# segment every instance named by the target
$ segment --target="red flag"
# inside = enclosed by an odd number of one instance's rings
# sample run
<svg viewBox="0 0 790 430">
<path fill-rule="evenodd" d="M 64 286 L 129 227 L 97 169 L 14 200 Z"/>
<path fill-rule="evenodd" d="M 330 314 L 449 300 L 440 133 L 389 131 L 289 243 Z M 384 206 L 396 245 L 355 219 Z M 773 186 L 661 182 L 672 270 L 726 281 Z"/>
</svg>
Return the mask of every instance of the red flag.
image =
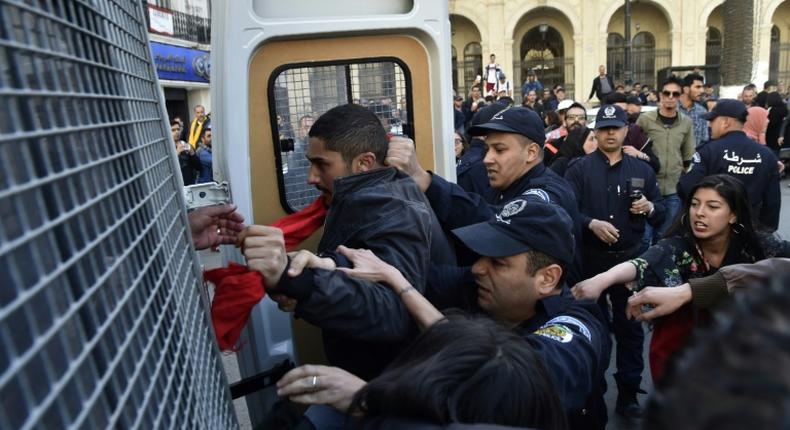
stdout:
<svg viewBox="0 0 790 430">
<path fill-rule="evenodd" d="M 230 263 L 229 267 L 210 270 L 204 272 L 204 279 L 215 285 L 215 291 L 211 309 L 212 321 L 221 351 L 238 349 L 235 346 L 242 330 L 248 320 L 251 310 L 265 296 L 265 289 L 263 277 L 259 272 L 238 264 Z M 271 225 L 283 230 L 286 249 L 290 251 L 310 236 L 323 225 L 327 210 L 323 203 L 323 198 L 319 197 L 312 204 L 293 214 L 288 215 L 277 220 Z"/>
</svg>

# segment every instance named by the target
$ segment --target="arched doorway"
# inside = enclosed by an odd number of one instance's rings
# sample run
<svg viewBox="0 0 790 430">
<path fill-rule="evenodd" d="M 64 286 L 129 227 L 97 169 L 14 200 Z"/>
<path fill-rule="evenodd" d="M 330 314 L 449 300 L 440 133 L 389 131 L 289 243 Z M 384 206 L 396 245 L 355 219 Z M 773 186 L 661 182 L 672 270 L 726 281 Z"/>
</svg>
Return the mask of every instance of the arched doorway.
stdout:
<svg viewBox="0 0 790 430">
<path fill-rule="evenodd" d="M 480 33 L 476 25 L 470 20 L 464 16 L 453 14 L 450 15 L 451 33 L 451 44 L 453 56 L 453 86 L 459 95 L 467 97 L 470 88 L 476 76 L 482 73 L 483 61 L 482 48 L 480 43 L 481 39 Z M 460 53 L 461 57 L 457 57 Z"/>
<path fill-rule="evenodd" d="M 620 82 L 624 79 L 623 74 L 625 69 L 624 60 L 625 39 L 620 33 L 610 33 L 607 38 L 607 71 L 613 80 Z"/>
<path fill-rule="evenodd" d="M 721 30 L 723 27 L 723 17 L 722 13 L 723 7 L 720 5 L 714 8 L 708 16 L 706 20 L 707 24 L 706 40 L 705 63 L 707 66 L 720 65 L 722 52 L 723 38 Z M 706 83 L 719 84 L 721 81 L 720 67 L 713 69 L 706 69 L 705 75 L 706 79 Z"/>
<path fill-rule="evenodd" d="M 782 48 L 781 43 L 781 34 L 779 29 L 775 24 L 771 30 L 770 52 L 769 67 L 769 79 L 774 80 L 779 80 L 779 66 Z"/>
<path fill-rule="evenodd" d="M 656 87 L 656 71 L 671 65 L 671 25 L 666 11 L 653 2 L 645 1 L 631 3 L 631 26 L 630 31 L 633 36 L 631 40 L 631 81 Z M 619 50 L 612 46 L 612 52 L 614 68 L 610 67 L 608 71 L 613 77 L 617 83 L 625 83 L 625 72 L 628 67 L 624 60 L 619 64 L 618 59 L 624 57 L 624 49 Z M 624 7 L 620 6 L 612 15 L 608 24 L 607 33 L 620 35 L 625 34 Z M 607 42 L 616 42 L 611 37 Z"/>
<path fill-rule="evenodd" d="M 656 68 L 656 45 L 655 38 L 651 32 L 640 32 L 635 35 L 632 41 L 632 47 L 633 69 L 632 78 L 634 82 L 652 82 L 655 86 Z"/>
<path fill-rule="evenodd" d="M 529 10 L 520 17 L 513 29 L 513 57 L 514 61 L 512 82 L 517 90 L 514 94 L 516 101 L 520 101 L 521 93 L 518 89 L 522 86 L 530 69 L 534 70 L 538 79 L 545 88 L 550 88 L 554 85 L 559 84 L 564 85 L 567 98 L 574 98 L 574 70 L 573 47 L 574 26 L 564 13 L 560 10 L 550 7 L 541 6 Z"/>
<path fill-rule="evenodd" d="M 459 83 L 458 74 L 458 64 L 457 51 L 455 47 L 451 45 L 451 67 L 452 81 L 453 89 L 458 90 L 458 81 Z"/>
<path fill-rule="evenodd" d="M 557 84 L 565 85 L 564 62 L 564 45 L 560 33 L 550 25 L 543 24 L 529 30 L 524 36 L 521 42 L 520 52 L 522 75 L 526 76 L 527 70 L 533 70 L 545 89 Z"/>
<path fill-rule="evenodd" d="M 464 49 L 463 71 L 464 81 L 464 87 L 467 92 L 471 87 L 474 81 L 478 75 L 482 76 L 482 48 L 480 44 L 481 43 L 473 42 L 466 45 Z"/>
</svg>

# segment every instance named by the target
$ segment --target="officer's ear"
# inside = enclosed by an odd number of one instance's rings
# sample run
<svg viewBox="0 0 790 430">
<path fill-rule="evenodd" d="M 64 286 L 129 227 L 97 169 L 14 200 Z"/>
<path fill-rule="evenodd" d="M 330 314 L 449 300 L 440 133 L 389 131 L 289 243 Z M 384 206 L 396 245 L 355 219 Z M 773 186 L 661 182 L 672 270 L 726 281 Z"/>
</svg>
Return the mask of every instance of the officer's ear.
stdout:
<svg viewBox="0 0 790 430">
<path fill-rule="evenodd" d="M 535 284 L 539 295 L 544 296 L 551 295 L 558 286 L 563 274 L 563 269 L 557 264 L 551 264 L 538 270 L 535 276 Z"/>
<path fill-rule="evenodd" d="M 353 174 L 369 171 L 379 167 L 376 158 L 375 154 L 371 152 L 366 152 L 356 156 L 352 162 L 350 167 Z"/>
</svg>

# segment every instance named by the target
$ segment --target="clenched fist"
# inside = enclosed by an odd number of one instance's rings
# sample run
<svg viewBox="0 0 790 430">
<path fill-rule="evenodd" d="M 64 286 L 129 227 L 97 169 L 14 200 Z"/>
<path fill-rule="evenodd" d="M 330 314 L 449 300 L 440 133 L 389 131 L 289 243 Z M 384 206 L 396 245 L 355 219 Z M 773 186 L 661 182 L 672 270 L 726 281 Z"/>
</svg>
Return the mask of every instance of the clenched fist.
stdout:
<svg viewBox="0 0 790 430">
<path fill-rule="evenodd" d="M 274 227 L 253 225 L 244 229 L 238 236 L 238 243 L 247 261 L 248 267 L 258 271 L 263 275 L 266 285 L 270 287 L 276 286 L 282 276 L 287 264 L 287 256 L 282 229 Z"/>
<path fill-rule="evenodd" d="M 390 140 L 387 155 L 385 160 L 385 164 L 398 169 L 411 176 L 424 193 L 431 183 L 431 176 L 427 171 L 422 168 L 417 159 L 416 151 L 414 142 L 407 137 L 399 136 L 393 136 Z"/>
</svg>

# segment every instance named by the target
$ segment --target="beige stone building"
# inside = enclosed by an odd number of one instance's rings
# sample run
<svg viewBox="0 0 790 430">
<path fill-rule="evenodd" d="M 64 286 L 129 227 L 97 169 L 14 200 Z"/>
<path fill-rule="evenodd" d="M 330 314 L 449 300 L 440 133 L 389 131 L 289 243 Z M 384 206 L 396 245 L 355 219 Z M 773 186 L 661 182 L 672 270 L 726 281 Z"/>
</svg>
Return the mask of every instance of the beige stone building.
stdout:
<svg viewBox="0 0 790 430">
<path fill-rule="evenodd" d="M 599 65 L 606 64 L 616 81 L 624 81 L 624 0 L 449 0 L 454 71 L 453 84 L 464 95 L 475 77 L 480 74 L 491 53 L 495 54 L 508 79 L 513 82 L 516 98 L 520 100 L 520 88 L 529 69 L 535 70 L 543 85 L 564 84 L 570 95 L 581 101 L 586 101 Z M 715 65 L 719 63 L 722 39 L 722 0 L 631 0 L 631 28 L 633 67 L 632 81 L 656 85 L 656 73 L 664 67 L 677 66 Z M 761 88 L 764 81 L 769 78 L 790 82 L 790 0 L 742 0 L 754 2 L 754 51 L 752 80 Z M 718 83 L 718 70 L 708 69 L 706 75 L 709 81 Z"/>
</svg>

